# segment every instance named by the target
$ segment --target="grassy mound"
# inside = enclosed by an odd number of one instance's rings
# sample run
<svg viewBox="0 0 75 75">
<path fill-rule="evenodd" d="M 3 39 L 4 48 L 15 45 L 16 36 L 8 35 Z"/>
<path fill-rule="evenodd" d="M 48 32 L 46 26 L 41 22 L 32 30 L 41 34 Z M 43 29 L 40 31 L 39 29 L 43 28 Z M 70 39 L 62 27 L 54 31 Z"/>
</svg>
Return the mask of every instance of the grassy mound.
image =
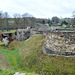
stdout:
<svg viewBox="0 0 75 75">
<path fill-rule="evenodd" d="M 0 41 L 0 46 L 3 45 L 4 45 L 4 43 Z"/>
<path fill-rule="evenodd" d="M 12 69 L 13 69 L 17 70 L 19 67 L 20 63 L 17 62 L 20 62 L 19 52 L 20 51 L 16 49 L 14 50 L 9 50 L 9 49 L 5 47 L 1 47 L 0 45 L 0 52 L 4 54 L 4 56 L 6 56 L 8 58 L 7 59 L 8 63 L 11 68 Z M 5 61 L 6 58 L 4 59 Z M 3 57 L 1 58 L 3 59 Z M 3 63 L 4 65 L 4 62 Z"/>
<path fill-rule="evenodd" d="M 0 69 L 6 70 L 4 69 L 10 69 L 6 56 L 1 52 L 0 53 Z"/>
<path fill-rule="evenodd" d="M 45 38 L 44 37 L 43 35 L 37 34 L 38 35 L 34 35 L 27 40 L 21 43 L 19 48 L 20 50 L 20 55 L 24 66 L 26 66 L 30 68 L 34 71 L 40 74 L 45 75 L 52 75 L 50 74 L 55 75 L 67 75 L 65 74 L 75 75 L 75 57 L 70 57 L 58 56 L 54 56 L 48 55 L 43 53 L 42 47 L 44 43 Z"/>
<path fill-rule="evenodd" d="M 31 69 L 25 66 L 23 66 L 23 64 L 21 63 L 20 54 L 19 53 L 21 52 L 19 51 L 18 47 L 19 48 L 19 46 L 16 46 L 19 43 L 17 41 L 12 42 L 11 44 L 9 45 L 9 47 L 0 46 L 0 75 L 12 75 L 15 74 L 15 72 L 26 73 L 26 75 L 39 75 L 32 72 Z M 16 45 L 14 46 L 14 44 Z M 23 68 L 23 67 L 25 67 Z M 16 44 L 15 44 L 16 43 Z M 15 46 L 16 46 L 16 47 Z M 25 69 L 24 69 L 25 68 Z"/>
<path fill-rule="evenodd" d="M 21 69 L 26 71 L 29 70 L 30 72 L 30 69 L 35 72 L 42 75 L 75 75 L 75 57 L 70 57 L 58 56 L 48 55 L 43 53 L 43 51 L 42 47 L 44 43 L 45 37 L 43 35 L 39 34 L 35 35 L 34 35 L 25 41 L 19 42 L 21 41 L 14 41 L 9 45 L 9 49 L 11 50 L 2 50 L 0 47 L 0 51 L 6 55 L 9 61 L 11 67 L 15 69 L 13 70 L 18 70 L 20 71 Z M 37 74 L 29 73 L 27 74 L 31 75 L 35 75 Z M 21 60 L 20 58 L 21 55 Z M 22 60 L 22 64 L 21 62 Z"/>
</svg>

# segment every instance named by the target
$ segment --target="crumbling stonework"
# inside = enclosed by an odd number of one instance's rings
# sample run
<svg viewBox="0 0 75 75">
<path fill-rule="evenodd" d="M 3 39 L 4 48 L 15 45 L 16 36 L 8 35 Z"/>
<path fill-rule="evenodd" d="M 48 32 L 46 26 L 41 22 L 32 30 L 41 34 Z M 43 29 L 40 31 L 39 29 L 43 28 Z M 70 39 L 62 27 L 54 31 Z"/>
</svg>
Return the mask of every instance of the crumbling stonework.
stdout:
<svg viewBox="0 0 75 75">
<path fill-rule="evenodd" d="M 29 38 L 30 36 L 30 30 L 24 29 L 19 29 L 18 28 L 17 33 L 16 39 L 19 41 L 23 41 Z"/>
<path fill-rule="evenodd" d="M 3 42 L 5 46 L 7 46 L 9 41 L 7 37 L 3 38 L 2 42 Z"/>
<path fill-rule="evenodd" d="M 52 50 L 57 51 L 61 51 L 65 52 L 63 51 L 68 52 L 75 52 L 75 32 L 51 32 L 47 34 L 46 39 L 46 43 L 45 41 L 46 46 Z"/>
</svg>

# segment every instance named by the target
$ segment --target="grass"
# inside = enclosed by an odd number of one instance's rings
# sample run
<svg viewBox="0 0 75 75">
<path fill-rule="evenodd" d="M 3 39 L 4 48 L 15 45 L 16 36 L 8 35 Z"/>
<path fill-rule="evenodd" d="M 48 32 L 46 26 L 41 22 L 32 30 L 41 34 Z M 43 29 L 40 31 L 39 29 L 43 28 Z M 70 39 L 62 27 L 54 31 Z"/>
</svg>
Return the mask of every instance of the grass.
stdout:
<svg viewBox="0 0 75 75">
<path fill-rule="evenodd" d="M 42 47 L 45 39 L 44 36 L 39 34 L 40 35 L 34 35 L 30 38 L 24 42 L 23 42 L 21 47 L 20 48 L 20 53 L 22 61 L 24 66 L 27 66 L 31 68 L 36 72 L 43 75 L 52 75 L 50 74 L 55 75 L 65 75 L 63 74 L 67 75 L 65 74 L 75 75 L 75 70 L 74 72 L 75 68 L 75 57 L 71 57 L 59 56 L 54 56 L 48 55 L 43 53 Z"/>
<path fill-rule="evenodd" d="M 72 27 L 67 27 L 61 26 L 63 27 L 56 27 L 59 29 L 63 29 L 68 28 L 66 29 L 74 28 Z"/>
<path fill-rule="evenodd" d="M 34 35 L 25 41 L 19 42 L 21 41 L 13 41 L 9 46 L 9 48 L 5 49 L 7 48 L 0 47 L 0 52 L 4 53 L 6 56 L 8 60 L 9 65 L 10 65 L 13 70 L 12 72 L 14 72 L 14 70 L 17 71 L 21 72 L 26 71 L 27 73 L 27 75 L 36 75 L 38 74 L 34 74 L 37 73 L 41 75 L 75 75 L 75 56 L 73 57 L 58 56 L 48 55 L 43 53 L 43 51 L 42 47 L 44 43 L 45 39 L 45 38 L 44 36 L 40 34 L 35 34 L 37 35 Z M 35 73 L 33 73 L 34 71 Z"/>
<path fill-rule="evenodd" d="M 0 70 L 0 75 L 12 75 L 16 73 L 16 71 L 14 70 Z M 35 74 L 33 71 L 33 73 L 29 73 L 21 71 L 21 72 L 18 73 L 26 73 L 26 75 L 37 75 L 39 74 Z"/>
<path fill-rule="evenodd" d="M 5 49 L 1 47 L 0 48 L 0 52 L 4 53 L 8 59 L 9 61 L 9 63 L 12 63 L 10 65 L 13 69 L 15 65 L 15 68 L 18 68 L 18 64 L 15 63 L 17 63 L 16 58 L 17 60 L 16 56 L 18 55 L 19 51 L 17 50 L 11 50 Z"/>
<path fill-rule="evenodd" d="M 6 31 L 8 30 L 2 30 L 4 31 L 0 31 L 1 32 L 10 32 L 15 33 L 16 31 L 17 30 L 12 30 Z"/>
<path fill-rule="evenodd" d="M 14 21 L 9 21 L 9 23 L 14 23 Z"/>
<path fill-rule="evenodd" d="M 9 70 L 0 70 L 0 75 L 12 75 L 16 72 L 15 71 Z"/>
<path fill-rule="evenodd" d="M 0 67 L 1 71 L 0 70 L 0 75 L 11 75 L 18 71 L 18 72 L 22 73 L 23 72 L 28 74 L 26 75 L 33 75 L 31 74 L 38 75 L 34 73 L 29 73 L 33 71 L 29 68 L 25 66 L 23 66 L 19 55 L 19 50 L 18 49 L 10 50 L 10 48 L 6 47 L 0 46 L 0 52 L 4 54 L 3 57 L 4 55 L 7 56 L 4 58 L 1 56 L 1 58 L 4 59 L 4 61 L 2 62 L 2 60 L 1 60 L 0 60 L 2 64 L 3 63 Z M 1 68 L 2 65 L 5 65 L 4 69 L 6 66 L 8 67 L 4 70 L 1 70 L 4 68 Z M 6 64 L 5 61 L 6 58 L 7 58 L 6 62 L 7 60 Z M 9 67 L 10 65 L 10 68 L 7 68 Z M 8 64 L 9 65 L 7 65 L 7 64 Z M 24 68 L 23 69 L 23 67 L 24 67 Z M 8 69 L 8 70 L 7 71 L 7 69 Z"/>
<path fill-rule="evenodd" d="M 5 69 L 10 69 L 10 67 L 8 63 L 7 58 L 1 51 L 0 54 L 0 69 L 7 70 Z"/>
<path fill-rule="evenodd" d="M 4 43 L 0 41 L 0 46 L 4 44 Z"/>
</svg>

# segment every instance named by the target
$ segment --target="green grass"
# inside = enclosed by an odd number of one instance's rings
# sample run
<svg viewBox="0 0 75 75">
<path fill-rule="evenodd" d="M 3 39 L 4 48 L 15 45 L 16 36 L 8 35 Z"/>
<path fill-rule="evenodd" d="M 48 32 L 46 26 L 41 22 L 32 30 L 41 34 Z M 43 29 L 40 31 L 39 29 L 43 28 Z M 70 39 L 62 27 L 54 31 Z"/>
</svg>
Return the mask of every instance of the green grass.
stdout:
<svg viewBox="0 0 75 75">
<path fill-rule="evenodd" d="M 3 75 L 12 75 L 12 73 L 17 72 L 17 71 L 22 73 L 23 72 L 28 74 L 26 75 L 33 75 L 31 74 L 38 75 L 34 73 L 29 73 L 33 71 L 29 68 L 25 66 L 23 66 L 23 65 L 20 58 L 19 54 L 19 50 L 18 49 L 10 50 L 10 48 L 6 47 L 0 46 L 0 52 L 2 53 L 6 56 L 7 60 L 6 60 L 10 67 L 8 70 L 1 70 L 0 74 L 1 73 L 0 75 L 2 74 Z M 5 64 L 5 66 L 8 64 L 4 63 L 3 61 L 3 66 Z M 2 56 L 0 57 L 4 59 Z M 1 61 L 2 61 L 2 60 L 1 59 Z"/>
<path fill-rule="evenodd" d="M 72 27 L 67 27 L 61 26 L 63 27 L 57 27 L 57 29 L 63 29 L 68 28 L 66 29 L 74 28 Z"/>
<path fill-rule="evenodd" d="M 44 36 L 40 34 L 35 34 L 37 35 L 34 35 L 25 41 L 20 41 L 22 42 L 18 41 L 13 41 L 9 46 L 7 49 L 2 47 L 0 47 L 0 52 L 4 53 L 6 56 L 8 60 L 9 65 L 10 65 L 13 70 L 12 72 L 14 72 L 14 70 L 17 71 L 21 72 L 26 71 L 27 73 L 27 75 L 36 75 L 38 74 L 34 74 L 37 73 L 43 75 L 75 75 L 75 56 L 73 57 L 58 56 L 48 55 L 44 53 L 43 52 L 42 46 L 43 46 L 45 39 L 45 37 Z M 34 71 L 35 73 L 33 73 Z"/>
<path fill-rule="evenodd" d="M 1 32 L 10 32 L 15 33 L 16 31 L 17 30 L 12 30 L 6 31 L 8 30 L 2 30 L 4 31 L 0 31 Z"/>
<path fill-rule="evenodd" d="M 10 69 L 10 67 L 8 63 L 7 58 L 1 51 L 0 54 L 0 69 L 7 70 L 5 69 Z"/>
<path fill-rule="evenodd" d="M 12 75 L 16 72 L 15 71 L 9 70 L 0 70 L 0 75 Z"/>
<path fill-rule="evenodd" d="M 2 47 L 0 47 L 0 52 L 4 53 L 6 56 L 8 60 L 8 62 L 12 69 L 16 69 L 16 71 L 19 67 L 19 64 L 21 64 L 17 62 L 20 62 L 16 60 L 19 60 L 19 50 L 11 50 L 5 49 Z"/>
<path fill-rule="evenodd" d="M 16 73 L 18 71 L 12 70 L 0 70 L 0 75 L 12 75 Z M 35 72 L 31 73 L 28 73 L 24 71 L 25 72 L 22 71 L 18 73 L 26 73 L 26 75 L 40 75 L 38 74 L 33 73 Z"/>
<path fill-rule="evenodd" d="M 0 41 L 0 46 L 4 44 L 4 43 Z"/>
<path fill-rule="evenodd" d="M 14 21 L 9 21 L 9 23 L 14 23 Z"/>
<path fill-rule="evenodd" d="M 22 46 L 18 49 L 20 49 L 20 53 L 22 61 L 24 66 L 29 66 L 27 67 L 31 68 L 36 72 L 43 75 L 43 74 L 48 75 L 52 75 L 50 74 L 57 75 L 65 75 L 70 74 L 71 75 L 75 75 L 75 57 L 70 57 L 60 56 L 56 56 L 48 55 L 43 53 L 42 47 L 44 43 L 44 41 L 45 39 L 43 35 L 37 34 L 39 35 L 33 35 L 32 37 L 27 40 L 23 42 L 22 41 Z"/>
</svg>

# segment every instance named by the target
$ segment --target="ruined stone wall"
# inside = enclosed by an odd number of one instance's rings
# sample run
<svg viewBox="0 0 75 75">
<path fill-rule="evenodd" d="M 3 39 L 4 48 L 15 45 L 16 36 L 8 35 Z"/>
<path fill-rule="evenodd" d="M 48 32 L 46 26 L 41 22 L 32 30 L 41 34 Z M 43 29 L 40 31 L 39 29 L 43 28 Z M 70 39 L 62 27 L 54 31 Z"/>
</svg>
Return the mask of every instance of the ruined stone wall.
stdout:
<svg viewBox="0 0 75 75">
<path fill-rule="evenodd" d="M 45 43 L 48 48 L 52 50 L 57 51 L 70 52 L 75 52 L 75 32 L 71 32 L 73 31 L 69 32 L 49 32 L 46 36 L 46 42 Z"/>
<path fill-rule="evenodd" d="M 21 41 L 23 41 L 29 38 L 30 36 L 30 31 L 26 29 L 18 29 L 17 32 L 16 40 Z"/>
</svg>

